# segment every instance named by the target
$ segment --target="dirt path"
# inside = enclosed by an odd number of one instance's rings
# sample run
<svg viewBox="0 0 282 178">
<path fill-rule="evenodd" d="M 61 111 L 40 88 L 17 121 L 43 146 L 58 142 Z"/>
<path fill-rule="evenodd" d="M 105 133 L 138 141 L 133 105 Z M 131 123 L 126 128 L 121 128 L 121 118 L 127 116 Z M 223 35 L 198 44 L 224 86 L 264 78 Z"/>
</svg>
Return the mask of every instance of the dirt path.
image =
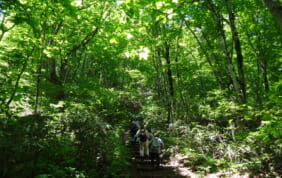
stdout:
<svg viewBox="0 0 282 178">
<path fill-rule="evenodd" d="M 131 145 L 129 143 L 128 147 L 130 148 L 131 158 L 131 166 L 129 167 L 130 177 L 133 178 L 247 178 L 252 177 L 248 174 L 241 175 L 239 174 L 234 174 L 230 172 L 221 172 L 211 173 L 204 176 L 198 174 L 194 172 L 190 169 L 184 166 L 184 161 L 188 159 L 190 157 L 177 154 L 172 158 L 164 158 L 161 160 L 161 164 L 159 168 L 154 168 L 151 166 L 149 158 L 147 158 L 144 160 L 140 160 L 138 149 L 139 151 L 139 144 Z"/>
<path fill-rule="evenodd" d="M 161 163 L 159 168 L 154 168 L 151 166 L 149 158 L 144 159 L 146 160 L 141 160 L 139 156 L 139 144 L 131 144 L 129 140 L 130 140 L 128 132 L 126 132 L 123 138 L 124 142 L 130 151 L 130 158 L 131 166 L 129 167 L 130 177 L 133 178 L 248 178 L 253 177 L 248 174 L 241 175 L 240 173 L 235 174 L 231 172 L 220 172 L 210 173 L 206 175 L 200 175 L 194 172 L 190 169 L 184 166 L 185 159 L 186 161 L 190 157 L 177 154 L 171 158 L 167 157 L 161 158 Z"/>
<path fill-rule="evenodd" d="M 131 177 L 134 178 L 178 178 L 189 177 L 196 178 L 200 177 L 196 175 L 179 163 L 180 162 L 186 158 L 175 157 L 174 159 L 163 159 L 161 160 L 161 164 L 159 168 L 154 167 L 154 168 L 151 166 L 149 158 L 147 158 L 144 160 L 140 159 L 138 150 L 139 146 L 137 143 L 136 145 L 132 145 L 130 146 L 131 154 L 131 164 L 132 164 L 130 168 Z"/>
</svg>

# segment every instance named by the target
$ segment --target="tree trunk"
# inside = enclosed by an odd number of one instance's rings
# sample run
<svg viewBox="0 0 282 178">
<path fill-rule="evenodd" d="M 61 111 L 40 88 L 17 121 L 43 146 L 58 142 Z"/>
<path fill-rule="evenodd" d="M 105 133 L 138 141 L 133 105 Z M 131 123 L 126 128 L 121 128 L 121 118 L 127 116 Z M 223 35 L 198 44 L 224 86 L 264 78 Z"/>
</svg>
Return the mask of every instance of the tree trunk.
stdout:
<svg viewBox="0 0 282 178">
<path fill-rule="evenodd" d="M 5 13 L 1 13 L 2 18 L 1 16 L 0 30 L 1 32 L 0 36 L 0 40 L 1 42 L 3 38 L 6 32 L 7 32 L 16 26 L 15 25 L 14 23 L 10 28 L 8 28 L 4 25 L 8 22 L 4 20 L 6 20 L 6 18 Z"/>
<path fill-rule="evenodd" d="M 241 87 L 234 67 L 232 62 L 232 58 L 228 49 L 226 41 L 226 38 L 223 25 L 223 19 L 222 15 L 217 13 L 216 11 L 216 7 L 211 0 L 208 1 L 210 11 L 215 23 L 216 28 L 218 32 L 218 36 L 220 43 L 222 47 L 222 52 L 223 50 L 224 57 L 227 61 L 227 68 L 230 74 L 232 81 L 233 86 L 235 90 L 237 99 L 240 102 L 242 102 L 241 91 Z"/>
<path fill-rule="evenodd" d="M 269 84 L 267 74 L 267 60 L 265 59 L 263 59 L 259 61 L 259 63 L 261 70 L 263 74 L 264 87 L 266 92 L 269 92 Z"/>
<path fill-rule="evenodd" d="M 169 89 L 169 93 L 172 98 L 174 95 L 173 79 L 172 76 L 171 64 L 170 57 L 170 50 L 169 52 L 170 48 L 169 46 L 166 42 L 165 45 L 165 57 L 167 65 L 167 73 L 168 79 Z"/>
<path fill-rule="evenodd" d="M 6 107 L 9 107 L 10 104 L 13 100 L 16 94 L 19 84 L 21 78 L 23 73 L 24 73 L 25 70 L 29 59 L 32 55 L 35 49 L 35 47 L 34 45 L 29 55 L 26 60 L 25 60 L 21 69 L 18 75 L 15 83 L 14 88 L 11 95 L 9 100 L 5 103 Z"/>
<path fill-rule="evenodd" d="M 189 30 L 192 34 L 200 47 L 200 48 L 202 51 L 207 61 L 210 66 L 215 77 L 216 81 L 218 85 L 221 89 L 225 89 L 226 86 L 224 84 L 222 80 L 220 74 L 219 76 L 220 72 L 216 72 L 216 68 L 212 62 L 212 60 L 210 56 L 202 43 L 195 33 L 190 27 L 187 21 L 186 20 L 186 25 Z M 214 56 L 215 62 L 217 58 L 216 55 L 212 54 L 213 58 Z M 209 42 L 205 37 L 205 39 L 207 42 L 208 45 L 209 43 Z M 203 35 L 204 37 L 204 34 Z"/>
<path fill-rule="evenodd" d="M 232 38 L 236 53 L 237 57 L 237 64 L 238 72 L 239 76 L 238 79 L 240 86 L 240 92 L 241 96 L 240 96 L 242 103 L 245 103 L 246 101 L 246 92 L 245 79 L 243 65 L 243 57 L 242 53 L 240 40 L 238 34 L 237 29 L 235 25 L 235 16 L 231 9 L 229 0 L 226 0 L 227 7 L 229 16 L 231 30 L 232 32 Z"/>
<path fill-rule="evenodd" d="M 64 94 L 62 80 L 61 80 L 59 75 L 56 70 L 57 64 L 56 59 L 52 57 L 45 57 L 48 59 L 49 63 L 49 81 L 55 85 L 57 90 L 56 94 L 55 94 L 54 98 L 59 101 L 60 100 L 63 98 L 64 98 Z M 58 34 L 58 33 L 63 25 L 63 21 L 61 21 L 59 22 L 61 23 L 54 25 L 53 33 L 54 35 Z M 48 44 L 47 44 L 49 47 L 53 45 L 54 41 L 52 38 L 49 42 L 48 40 Z"/>
<path fill-rule="evenodd" d="M 40 58 L 39 56 L 40 61 L 38 62 L 37 71 L 37 75 L 36 90 L 35 103 L 34 110 L 34 114 L 38 114 L 39 99 L 40 91 L 41 76 L 42 77 L 41 75 L 42 71 L 42 62 L 43 52 L 41 49 L 40 54 Z"/>
<path fill-rule="evenodd" d="M 161 62 L 160 49 L 156 49 L 155 56 L 155 60 L 154 65 L 156 72 L 155 83 L 156 81 L 156 89 L 158 94 L 158 98 L 163 98 L 164 93 L 162 88 L 164 87 L 162 83 L 162 82 L 164 79 L 162 77 L 162 71 L 160 70 L 161 66 Z M 164 102 L 165 101 L 161 102 L 164 103 Z"/>
<path fill-rule="evenodd" d="M 189 115 L 189 109 L 188 111 L 189 106 L 186 99 L 185 98 L 183 94 L 183 90 L 182 87 L 180 88 L 179 86 L 183 86 L 183 80 L 180 74 L 178 66 L 179 66 L 178 56 L 179 54 L 179 36 L 176 41 L 176 45 L 175 58 L 175 65 L 176 69 L 177 83 L 178 89 L 175 91 L 178 91 L 180 99 L 180 102 L 178 106 L 176 103 L 176 101 L 174 107 L 178 109 L 178 111 L 185 110 L 185 112 L 186 114 L 181 117 L 185 118 L 185 122 L 188 123 L 188 117 L 185 117 Z M 178 118 L 179 118 L 179 115 L 175 117 Z"/>
<path fill-rule="evenodd" d="M 268 9 L 269 11 L 275 19 L 280 25 L 281 27 L 282 25 L 282 8 L 281 4 L 279 0 L 263 0 L 263 1 L 265 5 Z"/>
<path fill-rule="evenodd" d="M 168 116 L 167 120 L 168 124 L 170 121 L 171 123 L 173 110 L 174 104 L 174 91 L 173 82 L 171 66 L 170 55 L 170 45 L 166 42 L 165 41 L 165 45 L 164 58 L 166 59 L 167 69 L 168 85 L 168 93 L 169 91 L 168 98 Z"/>
</svg>

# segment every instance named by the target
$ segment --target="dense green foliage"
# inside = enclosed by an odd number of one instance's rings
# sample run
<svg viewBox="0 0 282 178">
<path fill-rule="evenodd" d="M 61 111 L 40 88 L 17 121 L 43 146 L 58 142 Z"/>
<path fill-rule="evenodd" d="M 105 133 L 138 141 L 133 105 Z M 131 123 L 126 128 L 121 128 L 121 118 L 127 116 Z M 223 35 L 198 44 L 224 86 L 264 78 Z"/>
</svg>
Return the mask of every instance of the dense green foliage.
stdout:
<svg viewBox="0 0 282 178">
<path fill-rule="evenodd" d="M 261 0 L 102 0 L 17 0 L 4 1 L 0 0 L 0 164 L 0 177 L 91 177 L 128 177 L 129 160 L 124 135 L 132 117 L 142 117 L 148 127 L 159 130 L 166 143 L 167 152 L 187 154 L 191 157 L 185 164 L 197 172 L 210 172 L 228 168 L 238 171 L 247 171 L 253 174 L 264 173 L 281 174 L 282 146 L 282 95 L 282 26 L 281 7 L 282 1 Z"/>
</svg>

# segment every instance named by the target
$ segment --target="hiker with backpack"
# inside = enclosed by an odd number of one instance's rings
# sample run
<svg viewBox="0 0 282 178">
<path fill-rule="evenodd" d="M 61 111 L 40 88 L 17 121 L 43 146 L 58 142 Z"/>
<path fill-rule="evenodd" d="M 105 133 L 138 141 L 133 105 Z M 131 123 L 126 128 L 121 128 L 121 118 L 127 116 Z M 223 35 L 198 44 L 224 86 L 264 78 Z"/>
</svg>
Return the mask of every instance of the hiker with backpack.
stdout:
<svg viewBox="0 0 282 178">
<path fill-rule="evenodd" d="M 136 136 L 138 139 L 139 137 L 140 151 L 140 155 L 142 161 L 144 158 L 144 154 L 149 157 L 149 134 L 147 130 L 145 129 L 144 125 L 141 125 L 141 128 L 137 131 Z"/>
<path fill-rule="evenodd" d="M 137 144 L 137 138 L 135 136 L 137 132 L 138 131 L 140 126 L 138 128 L 138 125 L 136 121 L 132 121 L 130 125 L 130 131 L 131 139 L 131 143 L 135 144 L 136 142 Z"/>
<path fill-rule="evenodd" d="M 159 138 L 159 134 L 157 133 L 155 133 L 153 137 L 150 141 L 150 150 L 151 164 L 153 168 L 155 164 L 157 168 L 158 167 L 160 166 L 160 155 L 162 151 L 163 148 L 164 150 L 164 144 L 162 140 L 162 139 Z M 156 161 L 156 162 L 154 161 L 155 159 Z"/>
</svg>

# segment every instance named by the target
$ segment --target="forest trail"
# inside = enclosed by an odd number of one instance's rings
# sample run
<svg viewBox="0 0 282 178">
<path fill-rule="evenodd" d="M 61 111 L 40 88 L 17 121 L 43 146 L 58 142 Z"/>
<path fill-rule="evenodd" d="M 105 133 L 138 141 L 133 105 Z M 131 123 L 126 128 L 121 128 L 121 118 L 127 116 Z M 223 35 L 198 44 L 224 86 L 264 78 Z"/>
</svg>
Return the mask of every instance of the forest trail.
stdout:
<svg viewBox="0 0 282 178">
<path fill-rule="evenodd" d="M 139 144 L 134 144 L 130 143 L 129 138 L 131 137 L 128 137 L 126 144 L 130 151 L 130 158 L 131 166 L 129 167 L 130 177 L 133 178 L 177 178 L 190 177 L 195 178 L 200 177 L 190 171 L 187 167 L 186 169 L 182 164 L 178 164 L 186 158 L 177 157 L 177 156 L 173 159 L 171 159 L 167 157 L 162 156 L 161 161 L 160 167 L 158 168 L 155 167 L 153 168 L 150 163 L 150 159 L 148 158 L 141 160 L 139 154 Z"/>
<path fill-rule="evenodd" d="M 129 168 L 130 178 L 220 178 L 218 177 L 227 178 L 248 178 L 251 176 L 248 174 L 243 174 L 245 175 L 230 173 L 232 172 L 218 172 L 212 173 L 205 175 L 204 176 L 194 172 L 190 169 L 184 166 L 184 161 L 190 158 L 189 157 L 178 154 L 177 154 L 172 157 L 164 156 L 161 157 L 161 163 L 159 168 L 153 167 L 155 168 L 152 167 L 150 162 L 150 158 L 147 158 L 143 160 L 140 159 L 139 152 L 139 144 L 131 144 L 129 140 L 129 138 L 126 142 L 126 145 L 130 151 L 130 159 L 131 165 Z"/>
<path fill-rule="evenodd" d="M 131 178 L 172 178 L 193 177 L 199 177 L 195 175 L 193 175 L 187 168 L 181 167 L 180 167 L 176 160 L 170 160 L 167 158 L 162 158 L 160 167 L 158 168 L 155 167 L 153 168 L 150 163 L 150 159 L 148 158 L 141 160 L 140 159 L 138 149 L 139 151 L 139 146 L 140 145 L 137 144 L 133 145 L 129 145 L 131 152 L 130 150 L 131 156 L 131 166 L 129 171 L 130 171 Z"/>
</svg>

